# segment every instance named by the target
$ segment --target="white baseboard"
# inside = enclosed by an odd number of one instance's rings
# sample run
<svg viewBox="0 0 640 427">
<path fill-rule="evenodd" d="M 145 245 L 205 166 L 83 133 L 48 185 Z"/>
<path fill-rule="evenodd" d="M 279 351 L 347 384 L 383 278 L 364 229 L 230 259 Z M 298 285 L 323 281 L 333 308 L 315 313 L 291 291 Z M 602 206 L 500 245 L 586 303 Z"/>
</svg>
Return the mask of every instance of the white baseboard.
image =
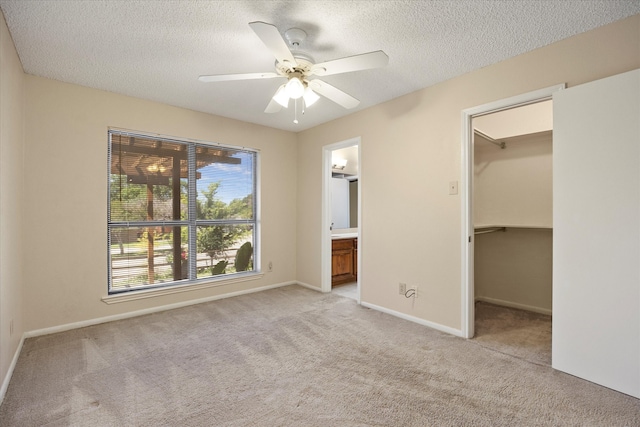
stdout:
<svg viewBox="0 0 640 427">
<path fill-rule="evenodd" d="M 6 393 L 11 379 L 18 360 L 20 354 L 25 340 L 25 336 L 24 333 L 15 352 L 11 363 L 3 381 L 2 386 L 0 390 L 0 405 L 3 401 Z"/>
<path fill-rule="evenodd" d="M 506 307 L 515 308 L 547 315 L 552 315 L 552 310 L 544 308 L 522 304 L 503 300 L 486 297 L 479 296 L 474 299 L 477 301 L 489 303 Z"/>
<path fill-rule="evenodd" d="M 365 302 L 361 302 L 362 306 L 382 312 L 406 320 L 443 332 L 459 337 L 463 337 L 462 331 L 433 322 L 392 310 L 379 306 Z"/>
<path fill-rule="evenodd" d="M 144 309 L 120 314 L 60 325 L 26 332 L 23 337 L 28 338 L 51 334 L 114 321 L 126 319 L 153 313 L 170 310 L 197 304 L 248 294 L 267 290 L 295 284 L 299 283 L 295 281 L 291 281 L 234 292 L 193 300 Z"/>
<path fill-rule="evenodd" d="M 295 283 L 301 286 L 318 292 L 322 292 L 321 288 L 308 284 L 303 282 L 297 281 Z"/>
</svg>

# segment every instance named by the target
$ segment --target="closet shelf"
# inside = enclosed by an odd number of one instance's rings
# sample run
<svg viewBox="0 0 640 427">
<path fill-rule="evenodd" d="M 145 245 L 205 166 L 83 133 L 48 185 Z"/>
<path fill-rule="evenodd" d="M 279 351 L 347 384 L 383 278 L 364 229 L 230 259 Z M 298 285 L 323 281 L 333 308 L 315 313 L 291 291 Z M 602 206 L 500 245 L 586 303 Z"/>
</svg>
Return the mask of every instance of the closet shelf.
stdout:
<svg viewBox="0 0 640 427">
<path fill-rule="evenodd" d="M 496 232 L 501 231 L 501 232 L 505 232 L 506 231 L 506 227 L 483 227 L 481 228 L 475 228 L 474 230 L 474 234 L 484 234 Z"/>
<path fill-rule="evenodd" d="M 503 224 L 499 225 L 478 225 L 474 227 L 474 234 L 483 234 L 495 232 L 500 231 L 504 232 L 508 228 L 531 229 L 551 230 L 554 228 L 550 226 L 531 225 L 511 224 L 508 225 Z"/>
</svg>

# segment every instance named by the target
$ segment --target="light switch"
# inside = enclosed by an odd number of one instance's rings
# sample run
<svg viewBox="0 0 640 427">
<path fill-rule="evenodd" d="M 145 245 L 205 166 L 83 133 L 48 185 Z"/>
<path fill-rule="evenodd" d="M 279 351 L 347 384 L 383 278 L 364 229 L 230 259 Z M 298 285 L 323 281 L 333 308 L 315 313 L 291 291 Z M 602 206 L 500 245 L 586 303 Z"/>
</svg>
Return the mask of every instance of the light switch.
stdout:
<svg viewBox="0 0 640 427">
<path fill-rule="evenodd" d="M 449 184 L 449 195 L 457 195 L 458 193 L 458 181 L 450 181 Z"/>
</svg>

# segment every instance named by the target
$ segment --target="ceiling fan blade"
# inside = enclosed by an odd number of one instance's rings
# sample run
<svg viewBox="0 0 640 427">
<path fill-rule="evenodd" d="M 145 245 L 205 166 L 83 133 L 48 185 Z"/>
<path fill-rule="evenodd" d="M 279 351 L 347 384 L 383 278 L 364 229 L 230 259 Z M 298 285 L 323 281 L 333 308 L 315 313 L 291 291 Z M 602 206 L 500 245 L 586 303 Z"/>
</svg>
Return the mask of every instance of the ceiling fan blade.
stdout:
<svg viewBox="0 0 640 427">
<path fill-rule="evenodd" d="M 202 82 L 214 82 L 231 81 L 240 80 L 263 79 L 274 78 L 283 76 L 273 72 L 267 72 L 265 73 L 253 73 L 237 74 L 215 75 L 203 75 L 199 76 L 198 80 Z"/>
<path fill-rule="evenodd" d="M 312 68 L 311 73 L 319 76 L 323 76 L 350 72 L 368 69 L 384 67 L 388 64 L 389 60 L 388 56 L 382 51 L 376 51 L 367 53 L 315 64 Z"/>
<path fill-rule="evenodd" d="M 336 103 L 341 106 L 347 109 L 351 109 L 357 107 L 361 101 L 327 83 L 319 79 L 309 80 L 308 85 L 312 90 Z"/>
<path fill-rule="evenodd" d="M 297 64 L 295 59 L 292 54 L 277 28 L 274 25 L 258 21 L 249 23 L 250 26 L 256 34 L 275 57 L 279 63 L 290 63 L 293 67 Z"/>
</svg>

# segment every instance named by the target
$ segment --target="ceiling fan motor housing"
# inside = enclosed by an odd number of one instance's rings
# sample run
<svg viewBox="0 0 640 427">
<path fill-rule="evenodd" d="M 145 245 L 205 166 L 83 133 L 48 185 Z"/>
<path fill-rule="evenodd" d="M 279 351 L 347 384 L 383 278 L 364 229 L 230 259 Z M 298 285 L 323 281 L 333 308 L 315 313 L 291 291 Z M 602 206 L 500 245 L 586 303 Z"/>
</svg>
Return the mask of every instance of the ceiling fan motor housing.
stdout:
<svg viewBox="0 0 640 427">
<path fill-rule="evenodd" d="M 315 62 L 313 58 L 309 55 L 303 52 L 297 51 L 292 52 L 297 64 L 293 65 L 288 62 L 282 63 L 276 61 L 275 66 L 278 73 L 287 78 L 291 78 L 293 73 L 298 73 L 305 77 L 311 74 L 312 68 Z"/>
</svg>

